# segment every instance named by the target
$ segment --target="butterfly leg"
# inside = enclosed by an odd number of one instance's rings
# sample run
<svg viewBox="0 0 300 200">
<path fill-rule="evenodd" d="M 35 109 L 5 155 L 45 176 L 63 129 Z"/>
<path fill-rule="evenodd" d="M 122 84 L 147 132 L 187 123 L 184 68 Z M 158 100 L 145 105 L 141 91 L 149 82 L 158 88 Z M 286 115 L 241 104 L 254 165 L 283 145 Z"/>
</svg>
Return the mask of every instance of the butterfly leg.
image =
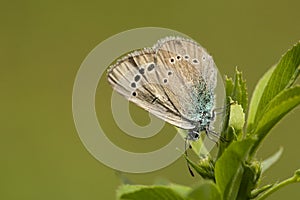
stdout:
<svg viewBox="0 0 300 200">
<path fill-rule="evenodd" d="M 216 143 L 217 147 L 219 145 L 218 140 L 220 138 L 220 135 L 217 133 L 211 130 L 210 131 L 208 127 L 205 131 L 206 134 L 209 139 L 215 143 Z M 218 138 L 218 139 L 214 139 L 217 138 Z M 212 137 L 213 136 L 215 137 Z"/>
<path fill-rule="evenodd" d="M 212 118 L 211 116 L 212 122 L 215 118 L 217 116 L 215 115 L 222 114 L 225 112 L 225 109 L 232 105 L 236 103 L 236 101 L 234 101 L 225 106 L 213 109 L 212 112 Z M 219 110 L 222 110 L 220 112 L 216 112 Z"/>
<path fill-rule="evenodd" d="M 218 144 L 218 140 L 216 140 L 210 136 L 213 136 L 218 139 L 222 141 L 223 142 L 230 142 L 227 140 L 219 134 L 214 131 L 209 129 L 209 128 L 208 126 L 205 130 L 205 132 L 209 139 L 210 139 L 216 143 Z"/>
<path fill-rule="evenodd" d="M 216 108 L 212 110 L 212 114 L 211 119 L 212 121 L 215 120 L 216 115 L 221 114 L 223 114 L 224 113 L 227 106 L 225 107 Z M 219 110 L 223 110 L 219 112 L 216 111 Z"/>
</svg>

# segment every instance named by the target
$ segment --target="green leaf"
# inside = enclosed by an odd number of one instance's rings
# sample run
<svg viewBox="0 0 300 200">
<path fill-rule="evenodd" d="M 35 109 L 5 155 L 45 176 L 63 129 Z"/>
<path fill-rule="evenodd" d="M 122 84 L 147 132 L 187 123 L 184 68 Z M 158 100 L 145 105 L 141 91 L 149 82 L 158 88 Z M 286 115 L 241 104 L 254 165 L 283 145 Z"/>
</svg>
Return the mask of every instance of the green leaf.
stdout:
<svg viewBox="0 0 300 200">
<path fill-rule="evenodd" d="M 117 194 L 117 198 L 121 200 L 141 200 L 139 199 L 155 200 L 159 199 L 164 200 L 184 200 L 186 195 L 191 191 L 191 188 L 183 186 L 176 185 L 164 186 L 154 186 L 134 185 L 123 185 L 118 189 Z"/>
<path fill-rule="evenodd" d="M 245 114 L 244 114 L 242 106 L 237 104 L 232 104 L 234 105 L 231 105 L 230 111 L 229 126 L 233 127 L 236 131 L 242 130 L 244 125 L 245 119 Z"/>
<path fill-rule="evenodd" d="M 287 114 L 287 113 L 300 104 L 300 86 L 297 86 L 292 88 L 286 89 L 284 90 L 273 99 L 270 101 L 266 108 L 266 110 L 264 114 L 259 121 L 257 126 L 253 134 L 257 139 L 256 143 L 253 147 L 251 154 L 253 155 L 258 147 L 259 143 L 260 144 L 267 134 L 277 122 Z"/>
<path fill-rule="evenodd" d="M 216 184 L 210 181 L 205 181 L 194 189 L 188 194 L 188 199 L 195 200 L 220 200 L 222 199 L 221 194 L 218 187 L 217 188 Z"/>
<path fill-rule="evenodd" d="M 187 197 L 188 193 L 191 193 L 189 192 L 193 189 L 190 187 L 189 187 L 177 184 L 171 183 L 173 184 L 169 184 L 168 187 L 169 188 L 176 192 L 177 193 L 184 197 Z"/>
<path fill-rule="evenodd" d="M 200 160 L 198 164 L 195 163 L 187 157 L 185 155 L 185 157 L 187 161 L 190 165 L 201 177 L 205 179 L 209 179 L 214 181 L 215 180 L 214 173 L 214 164 L 210 157 L 202 158 L 200 158 Z"/>
<path fill-rule="evenodd" d="M 249 108 L 248 118 L 247 123 L 247 131 L 250 132 L 252 127 L 255 120 L 255 114 L 256 114 L 259 102 L 260 99 L 267 84 L 275 68 L 276 67 L 273 67 L 267 71 L 259 81 L 255 88 L 253 93 L 252 96 Z"/>
<path fill-rule="evenodd" d="M 261 164 L 262 168 L 262 173 L 263 173 L 268 169 L 276 162 L 277 162 L 280 157 L 281 157 L 283 150 L 283 149 L 281 146 L 280 149 L 274 154 L 268 158 L 264 160 Z"/>
<path fill-rule="evenodd" d="M 236 138 L 235 135 L 232 135 L 233 132 L 237 133 L 242 136 L 242 130 L 238 131 L 232 130 L 232 127 L 228 126 L 229 120 L 229 116 L 234 117 L 235 116 L 230 116 L 231 112 L 230 110 L 232 106 L 228 106 L 233 102 L 238 102 L 242 107 L 244 111 L 247 110 L 248 99 L 248 95 L 246 85 L 246 83 L 242 76 L 242 73 L 236 69 L 235 71 L 234 80 L 231 78 L 226 77 L 225 81 L 226 95 L 226 103 L 225 114 L 221 136 L 222 137 L 229 141 L 231 141 Z M 230 143 L 231 142 L 221 142 L 219 148 L 217 157 L 219 158 Z"/>
<path fill-rule="evenodd" d="M 231 94 L 234 86 L 233 83 L 232 79 L 226 76 L 225 79 L 226 97 L 226 103 L 224 120 L 222 129 L 221 133 L 221 137 L 225 138 L 226 140 L 231 141 L 231 139 L 234 137 L 228 137 L 233 135 L 229 135 L 229 130 L 228 132 L 229 126 L 228 127 L 230 112 L 230 106 L 226 106 L 230 104 L 232 100 L 230 97 Z M 219 158 L 222 154 L 229 144 L 229 142 L 221 142 L 219 146 L 217 158 Z"/>
<path fill-rule="evenodd" d="M 230 96 L 232 95 L 234 86 L 234 82 L 233 82 L 232 78 L 231 78 L 227 76 L 225 76 L 225 84 L 226 92 L 226 96 Z"/>
<path fill-rule="evenodd" d="M 215 167 L 215 174 L 216 182 L 219 188 L 224 200 L 231 200 L 236 198 L 238 193 L 241 181 L 243 176 L 244 170 L 243 166 L 244 166 L 245 161 L 248 157 L 249 150 L 253 143 L 253 139 L 249 138 L 241 141 L 236 141 L 232 142 L 217 161 Z"/>
<path fill-rule="evenodd" d="M 228 127 L 230 107 L 229 106 L 233 101 L 231 96 L 233 95 L 233 91 L 235 87 L 234 83 L 231 77 L 225 76 L 225 80 L 226 96 L 226 102 L 225 113 L 225 117 L 222 130 L 223 137 L 227 136 L 225 134 L 227 130 Z"/>
<path fill-rule="evenodd" d="M 261 166 L 259 162 L 255 161 L 248 164 L 247 163 L 243 166 L 244 170 L 243 176 L 241 181 L 239 191 L 236 200 L 242 200 L 249 199 L 251 196 L 251 192 L 256 186 L 261 174 Z"/>
<path fill-rule="evenodd" d="M 299 66 L 300 64 L 300 45 L 299 41 L 296 45 L 283 56 L 273 71 L 264 89 L 258 104 L 256 111 L 254 123 L 256 124 L 265 115 L 265 111 L 267 111 L 267 106 L 272 99 L 274 98 L 281 92 L 285 89 L 291 87 L 292 85 L 296 80 L 300 72 Z"/>
<path fill-rule="evenodd" d="M 248 95 L 247 91 L 246 82 L 243 78 L 242 76 L 242 72 L 238 71 L 238 69 L 236 69 L 234 80 L 234 84 L 231 93 L 227 93 L 227 95 L 231 97 L 234 101 L 236 101 L 242 106 L 243 110 L 247 110 L 248 102 Z"/>
</svg>

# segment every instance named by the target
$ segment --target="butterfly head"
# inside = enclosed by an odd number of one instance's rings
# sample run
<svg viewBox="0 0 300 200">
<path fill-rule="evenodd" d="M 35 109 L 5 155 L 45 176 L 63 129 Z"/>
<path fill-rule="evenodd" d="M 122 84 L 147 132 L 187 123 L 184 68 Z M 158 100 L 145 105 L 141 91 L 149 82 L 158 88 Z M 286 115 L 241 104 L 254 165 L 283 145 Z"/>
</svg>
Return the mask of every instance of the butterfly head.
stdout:
<svg viewBox="0 0 300 200">
<path fill-rule="evenodd" d="M 197 141 L 199 139 L 200 135 L 200 133 L 198 129 L 191 129 L 193 130 L 189 130 L 188 134 L 186 139 L 192 141 Z"/>
</svg>

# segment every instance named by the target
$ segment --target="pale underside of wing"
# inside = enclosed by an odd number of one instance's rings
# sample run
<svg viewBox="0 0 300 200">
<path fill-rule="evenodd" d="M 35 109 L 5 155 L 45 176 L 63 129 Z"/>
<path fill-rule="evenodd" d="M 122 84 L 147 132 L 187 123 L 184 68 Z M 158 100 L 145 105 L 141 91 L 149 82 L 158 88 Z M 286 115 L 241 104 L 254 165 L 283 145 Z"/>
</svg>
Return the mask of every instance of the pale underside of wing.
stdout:
<svg viewBox="0 0 300 200">
<path fill-rule="evenodd" d="M 214 105 L 214 95 L 213 95 L 216 84 L 216 79 L 217 69 L 211 56 L 199 45 L 193 41 L 178 37 L 168 37 L 161 40 L 152 48 L 156 51 L 157 64 L 159 67 L 158 73 L 165 74 L 165 71 L 170 71 L 174 72 L 174 76 L 170 77 L 170 81 L 165 85 L 172 94 L 169 94 L 170 98 L 174 103 L 179 103 L 174 105 L 179 108 L 179 109 L 183 117 L 184 117 L 192 121 L 197 121 L 201 120 L 202 114 L 206 112 L 211 113 Z"/>
<path fill-rule="evenodd" d="M 173 58 L 177 55 L 172 55 L 172 53 L 164 51 L 160 51 L 157 55 L 157 63 L 158 69 L 156 72 L 158 75 L 158 77 L 163 77 L 161 83 L 163 87 L 164 91 L 177 109 L 183 117 L 191 121 L 196 122 L 200 121 L 204 112 L 208 112 L 210 113 L 213 106 L 213 98 L 211 89 L 207 85 L 202 76 L 200 72 L 196 70 L 196 68 L 188 62 L 182 59 Z M 171 72 L 170 76 L 166 75 Z"/>
<path fill-rule="evenodd" d="M 108 79 L 115 90 L 131 101 L 158 117 L 178 127 L 185 129 L 193 129 L 201 119 L 204 113 L 210 113 L 214 105 L 214 97 L 213 93 L 216 86 L 216 67 L 212 58 L 201 46 L 194 41 L 178 37 L 167 37 L 157 42 L 153 48 L 146 49 L 132 53 L 120 60 L 108 70 Z"/>
<path fill-rule="evenodd" d="M 129 100 L 158 117 L 171 124 L 183 129 L 191 129 L 196 126 L 189 120 L 184 118 L 176 106 L 179 102 L 172 102 L 177 101 L 176 98 L 170 96 L 173 92 L 163 86 L 164 76 L 158 76 L 158 67 L 156 63 L 156 57 L 155 52 L 151 49 L 146 49 L 129 54 L 120 60 L 108 70 L 108 80 L 115 90 Z"/>
<path fill-rule="evenodd" d="M 191 64 L 199 73 L 203 80 L 206 84 L 208 89 L 212 89 L 213 90 L 216 86 L 217 78 L 216 80 L 217 69 L 215 64 L 212 58 L 202 46 L 192 40 L 180 37 L 167 37 L 160 40 L 152 47 L 158 56 L 162 53 L 167 52 L 174 56 L 177 55 L 181 56 L 183 60 L 184 60 Z"/>
</svg>

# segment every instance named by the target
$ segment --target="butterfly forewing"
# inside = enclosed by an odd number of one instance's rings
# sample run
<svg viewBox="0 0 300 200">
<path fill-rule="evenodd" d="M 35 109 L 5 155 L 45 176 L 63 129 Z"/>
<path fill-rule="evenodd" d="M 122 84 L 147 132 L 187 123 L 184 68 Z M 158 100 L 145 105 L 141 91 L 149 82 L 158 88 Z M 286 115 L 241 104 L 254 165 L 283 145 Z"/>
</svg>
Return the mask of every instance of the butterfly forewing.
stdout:
<svg viewBox="0 0 300 200">
<path fill-rule="evenodd" d="M 216 67 L 212 58 L 201 46 L 194 41 L 178 37 L 168 37 L 158 41 L 152 48 L 134 52 L 123 58 L 110 68 L 108 72 L 108 78 L 115 90 L 134 103 L 160 118 L 178 127 L 185 129 L 194 129 L 196 126 L 202 130 L 210 123 L 206 115 L 211 113 L 214 106 L 214 90 L 216 86 Z"/>
<path fill-rule="evenodd" d="M 172 95 L 173 91 L 168 88 L 164 88 L 163 81 L 164 81 L 157 71 L 164 73 L 169 73 L 163 69 L 159 70 L 156 61 L 156 53 L 151 49 L 146 49 L 129 54 L 120 60 L 108 70 L 108 80 L 115 90 L 129 100 L 160 118 L 176 126 L 185 129 L 191 129 L 196 126 L 188 120 L 184 119 L 175 104 L 178 104 L 177 100 Z"/>
</svg>

